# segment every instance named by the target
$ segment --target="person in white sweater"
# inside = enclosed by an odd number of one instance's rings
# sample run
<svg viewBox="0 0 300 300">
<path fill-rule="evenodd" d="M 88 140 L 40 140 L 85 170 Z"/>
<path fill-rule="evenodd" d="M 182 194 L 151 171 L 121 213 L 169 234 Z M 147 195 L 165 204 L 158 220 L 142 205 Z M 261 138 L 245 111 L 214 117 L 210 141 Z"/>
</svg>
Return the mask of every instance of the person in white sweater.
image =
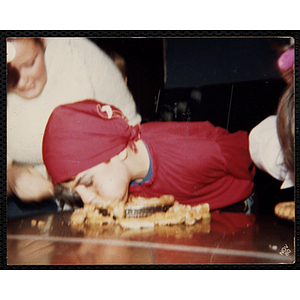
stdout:
<svg viewBox="0 0 300 300">
<path fill-rule="evenodd" d="M 276 179 L 283 182 L 281 188 L 289 188 L 294 186 L 295 180 L 294 152 L 295 132 L 295 104 L 294 69 L 294 46 L 292 43 L 288 48 L 279 58 L 277 63 L 283 77 L 287 84 L 286 88 L 280 99 L 277 109 L 277 114 L 268 117 L 252 129 L 249 136 L 249 147 L 251 158 L 258 168 L 266 172 Z"/>
<path fill-rule="evenodd" d="M 80 101 L 86 99 L 93 99 L 113 105 L 119 108 L 133 125 L 141 122 L 141 117 L 137 112 L 134 100 L 118 69 L 107 54 L 86 38 L 11 38 L 7 43 L 8 74 L 7 81 L 7 187 L 8 195 L 13 193 L 20 199 L 24 201 L 39 201 L 53 194 L 54 190 L 53 184 L 48 180 L 42 157 L 42 138 L 47 121 L 54 108 L 62 104 Z"/>
</svg>

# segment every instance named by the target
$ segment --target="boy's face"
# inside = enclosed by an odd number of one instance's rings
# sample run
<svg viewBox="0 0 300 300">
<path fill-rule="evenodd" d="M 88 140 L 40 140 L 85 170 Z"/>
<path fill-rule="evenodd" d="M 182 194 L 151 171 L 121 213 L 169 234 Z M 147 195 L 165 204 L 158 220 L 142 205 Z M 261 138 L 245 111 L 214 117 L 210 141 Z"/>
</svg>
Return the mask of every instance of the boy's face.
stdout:
<svg viewBox="0 0 300 300">
<path fill-rule="evenodd" d="M 15 93 L 21 97 L 25 99 L 31 99 L 35 98 L 40 95 L 46 83 L 47 79 L 46 67 L 44 60 L 44 53 L 45 49 L 44 40 L 40 40 L 39 42 L 32 38 L 23 38 L 21 39 L 17 39 L 11 42 L 15 48 L 16 52 L 16 56 L 10 63 L 11 68 L 17 71 L 19 77 L 16 85 L 8 91 Z"/>
<path fill-rule="evenodd" d="M 95 205 L 104 201 L 121 201 L 126 202 L 128 195 L 128 191 L 130 180 L 130 178 L 126 168 L 121 162 L 117 155 L 108 162 L 102 163 L 94 167 L 80 173 L 76 177 L 69 181 L 62 183 L 63 186 L 75 190 L 80 196 L 83 202 L 83 203 Z"/>
</svg>

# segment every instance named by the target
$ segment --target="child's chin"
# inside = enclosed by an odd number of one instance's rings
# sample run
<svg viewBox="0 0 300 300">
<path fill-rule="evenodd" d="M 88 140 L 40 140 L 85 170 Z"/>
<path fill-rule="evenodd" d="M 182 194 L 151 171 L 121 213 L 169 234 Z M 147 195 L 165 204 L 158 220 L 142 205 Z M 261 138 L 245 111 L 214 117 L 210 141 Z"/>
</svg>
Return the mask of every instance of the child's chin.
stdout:
<svg viewBox="0 0 300 300">
<path fill-rule="evenodd" d="M 44 86 L 40 87 L 41 86 L 35 86 L 34 88 L 28 91 L 24 92 L 19 92 L 18 95 L 27 100 L 33 99 L 36 98 L 42 93 L 43 89 Z"/>
<path fill-rule="evenodd" d="M 42 93 L 39 91 L 29 91 L 31 92 L 23 93 L 19 93 L 19 97 L 20 96 L 25 99 L 28 100 L 29 100 L 33 99 L 37 97 Z"/>
</svg>

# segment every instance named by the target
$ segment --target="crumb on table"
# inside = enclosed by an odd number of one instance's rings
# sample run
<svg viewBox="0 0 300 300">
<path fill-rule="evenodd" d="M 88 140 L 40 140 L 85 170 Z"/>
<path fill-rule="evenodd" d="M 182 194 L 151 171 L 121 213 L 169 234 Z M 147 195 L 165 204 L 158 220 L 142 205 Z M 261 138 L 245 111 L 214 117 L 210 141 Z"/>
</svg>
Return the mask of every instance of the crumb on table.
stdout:
<svg viewBox="0 0 300 300">
<path fill-rule="evenodd" d="M 44 228 L 45 224 L 45 222 L 41 220 L 38 222 L 38 228 L 41 228 L 39 229 Z"/>
</svg>

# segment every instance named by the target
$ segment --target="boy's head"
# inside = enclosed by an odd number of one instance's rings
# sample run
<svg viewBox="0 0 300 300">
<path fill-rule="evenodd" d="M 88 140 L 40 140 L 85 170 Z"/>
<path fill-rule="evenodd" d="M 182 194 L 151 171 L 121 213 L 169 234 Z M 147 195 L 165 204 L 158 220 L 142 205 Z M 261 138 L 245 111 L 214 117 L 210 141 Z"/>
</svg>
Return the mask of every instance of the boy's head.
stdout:
<svg viewBox="0 0 300 300">
<path fill-rule="evenodd" d="M 120 71 L 124 80 L 126 83 L 127 85 L 127 68 L 125 59 L 119 54 L 115 51 L 110 51 L 108 54 Z"/>
<path fill-rule="evenodd" d="M 40 38 L 8 38 L 7 41 L 7 88 L 8 92 L 13 92 L 25 99 L 33 99 L 40 95 L 47 81 L 47 75 L 44 57 L 45 48 L 46 48 L 45 40 Z"/>
<path fill-rule="evenodd" d="M 118 108 L 92 100 L 85 100 L 78 102 L 59 106 L 54 110 L 49 119 L 45 131 L 43 141 L 43 159 L 48 172 L 54 183 L 64 182 L 73 178 L 80 173 L 96 166 L 109 160 L 120 153 L 129 146 L 136 152 L 135 143 L 140 137 L 140 124 L 133 127 L 129 125 L 126 118 Z"/>
</svg>

